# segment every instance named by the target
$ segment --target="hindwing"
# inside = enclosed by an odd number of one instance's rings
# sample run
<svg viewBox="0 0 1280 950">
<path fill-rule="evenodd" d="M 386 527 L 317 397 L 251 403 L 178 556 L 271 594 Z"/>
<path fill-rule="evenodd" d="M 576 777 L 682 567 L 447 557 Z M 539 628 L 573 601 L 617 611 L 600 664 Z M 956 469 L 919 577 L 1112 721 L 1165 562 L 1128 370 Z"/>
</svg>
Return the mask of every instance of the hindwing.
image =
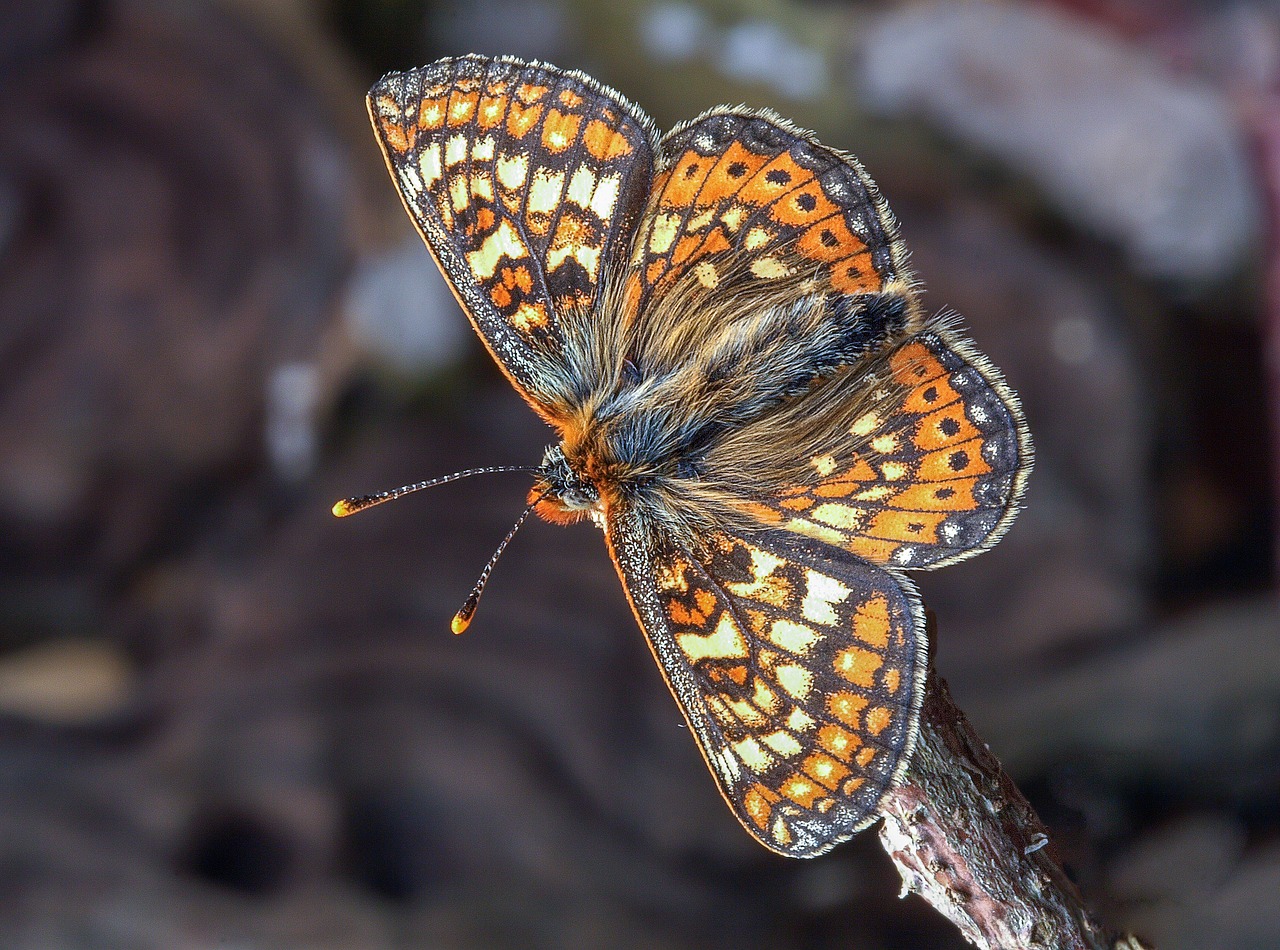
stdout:
<svg viewBox="0 0 1280 950">
<path fill-rule="evenodd" d="M 820 854 L 875 820 L 879 803 L 902 775 L 914 746 L 927 660 L 922 608 L 911 584 L 901 577 L 812 539 L 774 531 L 748 537 L 719 531 L 695 553 L 660 526 L 632 512 L 611 516 L 607 533 L 612 553 L 637 618 L 725 799 L 747 831 L 772 850 L 795 858 Z"/>
<path fill-rule="evenodd" d="M 765 521 L 790 532 L 820 539 L 873 562 L 900 568 L 934 568 L 989 548 L 1004 533 L 1016 513 L 1031 464 L 1031 445 L 1018 401 L 983 357 L 947 330 L 934 330 L 911 336 L 865 368 L 852 368 L 859 396 L 848 401 L 857 411 L 840 413 L 840 426 L 809 450 L 808 478 L 761 499 L 755 509 Z"/>
</svg>

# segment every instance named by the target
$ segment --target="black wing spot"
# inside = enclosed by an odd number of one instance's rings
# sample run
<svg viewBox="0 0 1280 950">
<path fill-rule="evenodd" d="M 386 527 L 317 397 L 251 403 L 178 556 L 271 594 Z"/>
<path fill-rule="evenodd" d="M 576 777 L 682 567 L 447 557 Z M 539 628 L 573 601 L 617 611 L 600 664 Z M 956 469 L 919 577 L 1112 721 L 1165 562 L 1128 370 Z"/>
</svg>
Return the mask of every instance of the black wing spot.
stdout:
<svg viewBox="0 0 1280 950">
<path fill-rule="evenodd" d="M 936 499 L 941 500 L 947 500 L 953 497 L 956 493 L 955 489 L 950 487 L 945 487 L 936 490 L 934 494 Z"/>
<path fill-rule="evenodd" d="M 949 438 L 955 436 L 959 431 L 960 427 L 958 422 L 952 418 L 948 417 L 941 420 L 938 425 L 940 431 Z"/>
<path fill-rule="evenodd" d="M 958 472 L 967 468 L 970 460 L 967 452 L 963 450 L 957 450 L 948 457 L 948 464 L 951 469 Z"/>
<path fill-rule="evenodd" d="M 927 403 L 935 402 L 938 398 L 938 391 L 936 387 L 930 385 L 922 394 L 923 400 Z"/>
<path fill-rule="evenodd" d="M 741 162 L 732 162 L 727 169 L 727 173 L 730 177 L 735 179 L 743 177 L 747 171 L 747 166 Z"/>
<path fill-rule="evenodd" d="M 816 206 L 816 198 L 810 194 L 803 194 L 797 197 L 796 202 L 798 207 L 807 212 L 813 211 Z"/>
<path fill-rule="evenodd" d="M 779 185 L 784 185 L 789 183 L 792 177 L 790 173 L 782 169 L 773 169 L 766 174 L 766 181 L 772 184 Z"/>
<path fill-rule="evenodd" d="M 820 235 L 820 241 L 825 247 L 832 248 L 838 246 L 840 242 L 836 235 L 829 229 L 823 229 Z"/>
</svg>

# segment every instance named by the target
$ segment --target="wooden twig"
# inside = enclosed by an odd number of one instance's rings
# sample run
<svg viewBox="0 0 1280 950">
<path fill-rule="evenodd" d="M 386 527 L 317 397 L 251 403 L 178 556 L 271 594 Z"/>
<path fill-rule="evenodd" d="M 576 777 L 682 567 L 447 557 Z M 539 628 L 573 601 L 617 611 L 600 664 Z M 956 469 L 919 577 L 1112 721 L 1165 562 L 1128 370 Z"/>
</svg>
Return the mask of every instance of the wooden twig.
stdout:
<svg viewBox="0 0 1280 950">
<path fill-rule="evenodd" d="M 970 943 L 984 950 L 1152 950 L 1130 934 L 1116 938 L 1086 910 L 1081 895 L 1058 863 L 1044 824 L 954 703 L 945 683 L 931 669 L 922 715 L 918 746 L 902 784 L 885 800 L 879 839 L 902 875 L 903 895 L 916 892 L 954 923 Z"/>
</svg>

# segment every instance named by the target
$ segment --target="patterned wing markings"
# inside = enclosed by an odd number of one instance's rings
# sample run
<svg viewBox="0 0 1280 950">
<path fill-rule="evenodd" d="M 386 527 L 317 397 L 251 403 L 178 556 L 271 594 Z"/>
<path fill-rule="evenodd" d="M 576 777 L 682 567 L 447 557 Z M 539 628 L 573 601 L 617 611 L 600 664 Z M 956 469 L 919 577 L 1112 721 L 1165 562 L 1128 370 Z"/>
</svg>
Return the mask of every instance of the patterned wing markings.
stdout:
<svg viewBox="0 0 1280 950">
<path fill-rule="evenodd" d="M 904 568 L 934 568 L 985 550 L 997 541 L 1015 516 L 1031 461 L 1031 447 L 1018 401 L 983 357 L 944 330 L 918 334 L 897 347 L 881 363 L 882 385 L 868 379 L 869 398 L 864 411 L 832 442 L 847 444 L 852 450 L 815 456 L 810 463 L 818 477 L 813 483 L 789 488 L 763 503 L 767 520 L 795 533 L 818 538 L 875 563 Z"/>
<path fill-rule="evenodd" d="M 915 591 L 900 578 L 818 542 L 773 532 L 744 538 L 719 534 L 700 557 L 632 516 L 620 515 L 609 524 L 610 546 L 639 621 L 726 800 L 747 831 L 775 852 L 798 857 L 819 854 L 873 822 L 879 801 L 898 780 L 913 750 L 926 663 L 923 618 Z"/>
<path fill-rule="evenodd" d="M 627 290 L 630 308 L 642 309 L 688 272 L 711 291 L 731 276 L 727 271 L 744 266 L 757 280 L 801 275 L 814 276 L 813 292 L 850 296 L 879 292 L 895 281 L 909 282 L 893 217 L 857 160 L 822 146 L 772 113 L 719 108 L 675 129 L 661 141 L 661 158 L 652 193 L 632 253 Z"/>
<path fill-rule="evenodd" d="M 719 108 L 675 129 L 660 142 L 642 111 L 587 77 L 536 63 L 468 56 L 383 78 L 369 94 L 370 115 L 402 200 L 476 330 L 514 386 L 562 436 L 539 467 L 538 512 L 554 522 L 589 515 L 602 526 L 635 614 L 726 800 L 749 833 L 779 854 L 816 856 L 869 824 L 913 754 L 927 663 L 922 607 L 900 568 L 935 567 L 991 546 L 1012 520 L 1030 462 L 1030 445 L 1016 398 L 982 356 L 942 324 L 924 324 L 892 216 L 860 165 L 769 113 Z"/>
<path fill-rule="evenodd" d="M 467 56 L 382 78 L 368 94 L 369 114 L 403 201 L 471 321 L 505 372 L 532 403 L 545 410 L 539 378 L 556 371 L 564 342 L 558 318 L 569 308 L 590 308 L 612 269 L 620 269 L 650 186 L 655 136 L 647 117 L 617 93 L 578 73 L 509 60 Z"/>
</svg>

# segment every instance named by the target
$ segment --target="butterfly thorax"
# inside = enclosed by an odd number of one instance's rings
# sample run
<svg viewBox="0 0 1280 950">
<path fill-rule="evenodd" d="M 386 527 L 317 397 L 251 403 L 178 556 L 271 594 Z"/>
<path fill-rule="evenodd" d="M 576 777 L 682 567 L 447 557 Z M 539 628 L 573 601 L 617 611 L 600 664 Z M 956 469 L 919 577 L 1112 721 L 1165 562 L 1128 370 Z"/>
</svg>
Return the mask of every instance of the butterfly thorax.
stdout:
<svg viewBox="0 0 1280 950">
<path fill-rule="evenodd" d="M 688 540 L 727 518 L 745 528 L 754 521 L 750 499 L 805 477 L 805 426 L 790 423 L 786 407 L 800 397 L 842 375 L 851 362 L 886 342 L 905 320 L 902 306 L 872 301 L 855 308 L 791 285 L 779 288 L 763 305 L 734 297 L 685 294 L 678 299 L 687 315 L 671 314 L 666 306 L 648 314 L 640 326 L 576 313 L 567 320 L 561 372 L 547 381 L 553 420 L 562 442 L 547 449 L 530 497 L 541 517 L 558 524 L 599 517 L 617 505 L 646 511 Z"/>
</svg>

